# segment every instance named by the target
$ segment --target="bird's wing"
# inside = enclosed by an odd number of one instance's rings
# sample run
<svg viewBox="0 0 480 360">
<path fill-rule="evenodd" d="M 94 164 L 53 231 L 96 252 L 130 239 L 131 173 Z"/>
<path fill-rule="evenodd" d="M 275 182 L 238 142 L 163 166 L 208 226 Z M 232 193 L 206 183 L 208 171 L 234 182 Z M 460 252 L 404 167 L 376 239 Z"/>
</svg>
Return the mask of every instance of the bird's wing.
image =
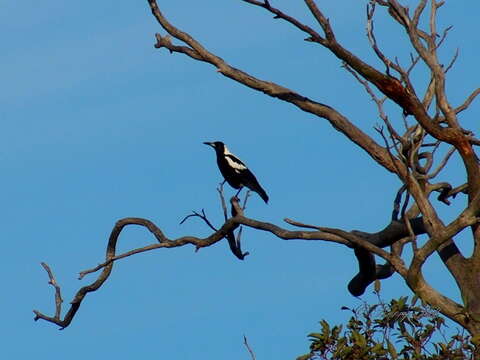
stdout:
<svg viewBox="0 0 480 360">
<path fill-rule="evenodd" d="M 261 186 L 255 176 L 249 169 L 244 169 L 241 174 L 242 180 L 242 184 L 251 190 L 258 193 L 267 204 L 269 199 L 269 198 L 265 191 Z"/>
<path fill-rule="evenodd" d="M 231 168 L 233 168 L 236 173 L 240 173 L 246 170 L 247 170 L 247 168 L 245 164 L 239 159 L 232 154 L 225 154 L 225 158 L 228 164 Z"/>
</svg>

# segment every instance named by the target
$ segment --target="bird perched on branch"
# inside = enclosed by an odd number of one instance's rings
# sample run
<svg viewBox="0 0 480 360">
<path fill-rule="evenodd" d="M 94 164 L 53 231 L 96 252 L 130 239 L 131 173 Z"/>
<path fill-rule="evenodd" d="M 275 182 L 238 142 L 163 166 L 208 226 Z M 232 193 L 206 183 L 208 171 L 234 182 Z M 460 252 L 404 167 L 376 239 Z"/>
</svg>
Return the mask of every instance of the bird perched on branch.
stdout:
<svg viewBox="0 0 480 360">
<path fill-rule="evenodd" d="M 239 189 L 236 195 L 237 197 L 244 186 L 259 194 L 262 199 L 267 203 L 269 199 L 264 189 L 262 188 L 253 174 L 240 159 L 230 152 L 224 143 L 219 141 L 213 142 L 205 142 L 203 143 L 214 148 L 216 154 L 218 167 L 226 182 L 235 189 Z"/>
</svg>

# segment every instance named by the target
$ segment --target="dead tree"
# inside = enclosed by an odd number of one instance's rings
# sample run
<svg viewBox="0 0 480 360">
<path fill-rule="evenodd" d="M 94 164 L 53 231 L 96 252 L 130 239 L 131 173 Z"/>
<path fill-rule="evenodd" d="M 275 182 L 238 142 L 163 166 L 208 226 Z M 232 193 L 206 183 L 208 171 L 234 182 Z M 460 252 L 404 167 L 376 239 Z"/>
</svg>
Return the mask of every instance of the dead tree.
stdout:
<svg viewBox="0 0 480 360">
<path fill-rule="evenodd" d="M 397 272 L 417 296 L 469 331 L 472 336 L 480 336 L 480 232 L 479 224 L 480 208 L 480 167 L 474 148 L 480 144 L 471 131 L 461 126 L 458 115 L 466 110 L 480 92 L 480 88 L 473 91 L 461 104 L 451 105 L 446 92 L 446 75 L 455 63 L 456 53 L 447 65 L 441 63 L 437 51 L 444 42 L 450 27 L 438 32 L 436 22 L 438 11 L 445 1 L 419 0 L 414 8 L 410 9 L 396 0 L 371 0 L 367 2 L 366 32 L 371 47 L 383 65 L 378 69 L 361 59 L 342 45 L 337 39 L 327 16 L 313 0 L 303 0 L 315 23 L 311 26 L 304 23 L 275 7 L 267 0 L 240 0 L 273 15 L 274 19 L 286 22 L 306 36 L 305 41 L 324 48 L 339 59 L 356 84 L 362 86 L 374 102 L 383 125 L 376 127 L 379 142 L 368 135 L 333 107 L 309 98 L 276 83 L 260 79 L 230 65 L 217 55 L 207 50 L 198 40 L 169 22 L 154 0 L 148 0 L 152 13 L 166 34 L 156 34 L 156 48 L 186 55 L 192 59 L 213 65 L 218 73 L 260 92 L 289 103 L 326 121 L 358 146 L 387 171 L 396 175 L 404 186 L 391 194 L 394 198 L 392 214 L 384 229 L 375 233 L 328 228 L 285 219 L 287 223 L 299 230 L 289 230 L 276 225 L 247 217 L 237 198 L 230 199 L 231 215 L 227 216 L 227 208 L 220 189 L 225 218 L 225 222 L 218 228 L 211 224 L 204 212 L 195 212 L 189 216 L 199 217 L 212 229 L 211 235 L 205 238 L 186 236 L 176 239 L 168 239 L 156 225 L 146 219 L 134 218 L 121 219 L 115 225 L 109 237 L 105 261 L 94 268 L 80 273 L 81 278 L 90 273 L 103 270 L 96 281 L 80 289 L 71 303 L 71 307 L 62 319 L 60 289 L 48 265 L 43 264 L 55 289 L 56 314 L 50 317 L 35 310 L 36 318 L 52 322 L 63 328 L 69 325 L 87 294 L 98 289 L 108 278 L 115 261 L 142 252 L 160 248 L 170 248 L 193 244 L 197 249 L 209 246 L 226 238 L 234 255 L 242 259 L 248 254 L 241 251 L 239 234 L 233 232 L 243 226 L 267 232 L 280 239 L 291 240 L 331 241 L 352 248 L 359 262 L 359 272 L 347 286 L 352 295 L 361 295 L 374 280 L 387 278 Z M 398 27 L 400 36 L 406 36 L 414 50 L 409 64 L 402 64 L 395 58 L 391 59 L 385 55 L 375 37 L 374 20 L 378 12 L 388 16 Z M 463 303 L 458 303 L 437 291 L 423 278 L 422 267 L 433 253 L 438 254 L 455 281 L 462 295 Z M 118 255 L 115 251 L 117 239 L 123 228 L 130 225 L 138 225 L 147 228 L 159 242 Z M 455 152 L 460 156 L 466 176 L 461 184 L 435 181 L 446 167 Z M 467 197 L 468 201 L 457 217 L 448 223 L 441 218 L 437 208 L 458 199 L 457 195 Z M 412 70 L 422 65 L 429 75 L 429 82 L 423 95 L 413 86 Z M 473 254 L 466 258 L 455 243 L 459 233 L 467 233 L 473 243 Z M 398 114 L 388 116 L 383 107 L 388 100 L 399 106 Z M 411 246 L 413 257 L 408 264 L 401 258 L 405 246 Z M 425 240 L 416 241 L 419 234 L 425 234 Z M 384 264 L 376 264 L 376 257 L 385 260 Z"/>
</svg>

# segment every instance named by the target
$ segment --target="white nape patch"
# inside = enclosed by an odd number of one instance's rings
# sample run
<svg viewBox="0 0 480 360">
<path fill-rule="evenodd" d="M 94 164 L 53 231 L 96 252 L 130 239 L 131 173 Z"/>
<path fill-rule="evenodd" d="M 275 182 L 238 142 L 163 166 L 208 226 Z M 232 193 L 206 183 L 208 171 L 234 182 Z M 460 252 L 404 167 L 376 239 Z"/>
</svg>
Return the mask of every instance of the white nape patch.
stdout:
<svg viewBox="0 0 480 360">
<path fill-rule="evenodd" d="M 234 154 L 230 152 L 226 145 L 224 143 L 224 155 L 231 155 L 235 156 Z"/>
</svg>

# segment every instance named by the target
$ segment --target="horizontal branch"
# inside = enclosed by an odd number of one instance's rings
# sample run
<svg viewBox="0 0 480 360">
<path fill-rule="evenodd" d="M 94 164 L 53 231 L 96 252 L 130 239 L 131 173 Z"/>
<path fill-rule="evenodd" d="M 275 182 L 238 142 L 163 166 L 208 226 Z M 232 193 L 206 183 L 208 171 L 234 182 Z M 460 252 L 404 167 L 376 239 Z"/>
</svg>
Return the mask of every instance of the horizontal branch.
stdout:
<svg viewBox="0 0 480 360">
<path fill-rule="evenodd" d="M 105 261 L 95 267 L 81 272 L 80 279 L 89 274 L 103 269 L 97 280 L 89 285 L 83 287 L 76 293 L 69 309 L 62 320 L 61 315 L 61 303 L 60 288 L 47 264 L 43 265 L 49 274 L 50 282 L 56 289 L 56 309 L 55 316 L 51 317 L 44 314 L 37 310 L 34 310 L 36 320 L 42 319 L 56 324 L 63 329 L 69 326 L 86 295 L 99 289 L 110 275 L 115 261 L 140 253 L 162 248 L 173 248 L 192 244 L 198 249 L 209 246 L 231 235 L 235 229 L 242 225 L 271 233 L 279 238 L 286 240 L 319 240 L 333 242 L 354 248 L 359 261 L 360 273 L 353 279 L 354 293 L 358 295 L 358 289 L 364 289 L 375 279 L 371 275 L 365 276 L 368 272 L 377 272 L 372 253 L 384 258 L 388 263 L 392 264 L 395 270 L 403 274 L 407 272 L 401 259 L 381 249 L 377 244 L 384 247 L 395 242 L 405 235 L 406 229 L 397 221 L 392 223 L 380 232 L 371 234 L 357 231 L 348 232 L 343 230 L 323 227 L 315 227 L 290 220 L 285 221 L 296 226 L 315 228 L 311 231 L 297 231 L 285 229 L 273 224 L 245 217 L 238 198 L 234 197 L 230 200 L 233 215 L 216 231 L 206 238 L 200 238 L 192 236 L 184 236 L 174 240 L 167 238 L 162 231 L 152 222 L 146 219 L 138 218 L 125 218 L 117 221 L 111 232 L 107 245 Z M 129 225 L 142 226 L 149 230 L 159 242 L 144 247 L 135 249 L 116 255 L 117 241 L 122 230 Z M 416 231 L 420 232 L 422 228 L 416 219 L 411 224 Z M 383 273 L 379 272 L 377 277 L 387 277 L 387 272 L 383 268 Z M 352 292 L 352 281 L 348 286 Z"/>
</svg>

